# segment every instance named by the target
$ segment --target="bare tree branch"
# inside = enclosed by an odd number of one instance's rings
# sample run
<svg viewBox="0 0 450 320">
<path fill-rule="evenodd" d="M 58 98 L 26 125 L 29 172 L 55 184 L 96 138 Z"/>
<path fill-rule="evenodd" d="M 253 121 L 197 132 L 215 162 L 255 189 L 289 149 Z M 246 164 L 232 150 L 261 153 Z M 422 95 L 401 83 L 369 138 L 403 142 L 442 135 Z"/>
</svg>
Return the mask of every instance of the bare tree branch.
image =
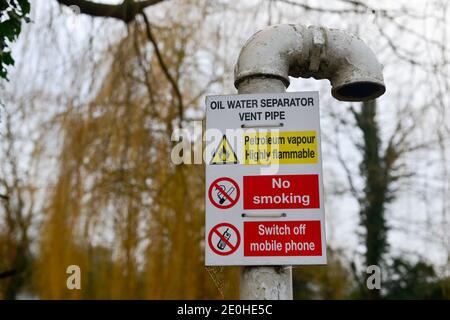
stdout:
<svg viewBox="0 0 450 320">
<path fill-rule="evenodd" d="M 4 196 L 4 194 L 0 194 L 0 199 L 8 201 L 6 200 L 9 200 L 9 196 L 5 194 Z"/>
<path fill-rule="evenodd" d="M 0 279 L 2 279 L 13 276 L 17 273 L 17 270 L 16 270 L 12 269 L 14 270 L 9 270 L 2 272 L 0 272 Z"/>
<path fill-rule="evenodd" d="M 89 15 L 95 17 L 108 17 L 118 19 L 126 23 L 128 23 L 134 20 L 136 15 L 140 13 L 147 7 L 154 5 L 165 0 L 145 0 L 141 1 L 129 0 L 125 0 L 120 4 L 116 4 L 116 5 L 100 3 L 84 0 L 57 0 L 60 4 L 68 6 L 77 6 L 80 10 L 81 13 Z"/>
<path fill-rule="evenodd" d="M 152 32 L 151 28 L 150 23 L 144 12 L 141 13 L 145 24 L 146 33 L 147 37 L 152 44 L 154 48 L 157 59 L 160 66 L 167 79 L 171 84 L 178 102 L 178 108 L 180 124 L 181 127 L 183 120 L 183 116 L 184 110 L 183 99 L 177 83 L 171 74 L 162 56 L 162 54 L 159 48 L 156 40 Z"/>
<path fill-rule="evenodd" d="M 325 7 L 320 7 L 310 6 L 309 4 L 305 3 L 297 2 L 289 0 L 274 0 L 277 2 L 302 8 L 305 10 L 310 11 L 339 14 L 346 13 L 363 13 L 367 11 L 368 10 L 365 6 L 366 9 L 363 9 L 359 4 L 358 9 L 356 6 L 352 8 L 347 8 L 337 9 Z"/>
<path fill-rule="evenodd" d="M 335 145 L 336 155 L 337 153 L 337 158 L 344 171 L 346 175 L 347 182 L 348 182 L 351 194 L 361 206 L 362 202 L 361 196 L 355 185 L 351 171 L 347 164 L 347 163 L 342 154 L 342 152 L 340 144 L 339 139 L 338 139 Z"/>
</svg>

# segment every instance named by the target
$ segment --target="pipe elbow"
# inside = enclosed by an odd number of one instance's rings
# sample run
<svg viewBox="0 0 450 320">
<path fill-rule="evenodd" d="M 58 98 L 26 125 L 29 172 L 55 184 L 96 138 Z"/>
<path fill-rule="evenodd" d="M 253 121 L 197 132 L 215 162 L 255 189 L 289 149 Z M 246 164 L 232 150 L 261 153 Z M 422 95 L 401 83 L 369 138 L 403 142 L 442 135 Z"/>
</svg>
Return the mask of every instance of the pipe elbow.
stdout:
<svg viewBox="0 0 450 320">
<path fill-rule="evenodd" d="M 286 87 L 289 86 L 289 76 L 307 78 L 312 77 L 316 79 L 328 79 L 332 86 L 332 96 L 341 101 L 363 101 L 377 98 L 385 92 L 382 70 L 382 66 L 372 51 L 361 39 L 339 30 L 315 27 L 307 27 L 300 25 L 274 25 L 266 28 L 254 34 L 247 42 L 241 50 L 235 69 L 235 85 L 237 89 L 241 81 L 249 77 L 270 77 L 282 80 Z"/>
<path fill-rule="evenodd" d="M 289 77 L 295 70 L 296 66 L 301 65 L 296 60 L 301 59 L 310 50 L 304 46 L 310 42 L 303 41 L 303 37 L 309 35 L 303 30 L 304 26 L 286 25 L 273 25 L 257 32 L 248 40 L 241 50 L 234 72 L 235 74 L 235 87 L 238 88 L 240 82 L 247 77 L 256 77 L 260 76 L 277 78 L 284 82 L 286 87 L 290 85 Z"/>
<path fill-rule="evenodd" d="M 372 50 L 359 38 L 355 36 L 336 29 L 327 29 L 327 44 L 325 50 L 325 69 L 328 68 L 327 76 L 331 82 L 332 88 L 331 93 L 336 99 L 344 101 L 363 101 L 377 98 L 386 92 L 382 71 L 384 67 L 380 64 Z"/>
</svg>

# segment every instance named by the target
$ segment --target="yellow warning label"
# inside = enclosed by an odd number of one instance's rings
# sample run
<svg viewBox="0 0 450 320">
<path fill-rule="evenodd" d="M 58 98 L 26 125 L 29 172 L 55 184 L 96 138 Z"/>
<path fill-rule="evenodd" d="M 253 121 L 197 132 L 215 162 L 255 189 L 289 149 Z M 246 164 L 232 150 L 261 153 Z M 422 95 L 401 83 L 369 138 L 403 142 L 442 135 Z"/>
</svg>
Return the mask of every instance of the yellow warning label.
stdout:
<svg viewBox="0 0 450 320">
<path fill-rule="evenodd" d="M 236 164 L 238 163 L 238 159 L 235 153 L 226 137 L 226 135 L 223 135 L 223 137 L 220 142 L 212 157 L 210 164 Z"/>
<path fill-rule="evenodd" d="M 269 132 L 259 133 L 253 132 L 244 134 L 244 164 L 249 165 L 288 164 L 313 164 L 318 162 L 317 140 L 316 131 L 298 131 L 293 132 Z"/>
</svg>

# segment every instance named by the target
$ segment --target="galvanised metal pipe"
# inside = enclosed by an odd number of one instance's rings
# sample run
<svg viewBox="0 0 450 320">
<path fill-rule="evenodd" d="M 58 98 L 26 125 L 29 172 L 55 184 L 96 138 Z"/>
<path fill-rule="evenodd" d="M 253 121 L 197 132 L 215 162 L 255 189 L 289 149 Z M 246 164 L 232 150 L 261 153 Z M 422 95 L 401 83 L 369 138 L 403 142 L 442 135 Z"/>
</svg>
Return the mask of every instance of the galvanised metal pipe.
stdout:
<svg viewBox="0 0 450 320">
<path fill-rule="evenodd" d="M 371 50 L 358 38 L 342 31 L 317 27 L 307 27 L 299 25 L 274 25 L 254 34 L 247 42 L 242 49 L 235 68 L 235 85 L 239 94 L 250 93 L 275 93 L 284 92 L 289 85 L 289 76 L 320 79 L 329 79 L 332 86 L 332 94 L 336 99 L 344 101 L 361 101 L 378 98 L 386 91 L 383 79 L 382 67 Z M 292 267 L 270 266 L 250 266 L 241 268 L 240 299 L 281 300 L 289 300 L 293 298 L 292 287 Z"/>
<path fill-rule="evenodd" d="M 292 267 L 288 266 L 287 267 L 279 266 L 275 267 L 271 266 L 250 266 L 241 268 L 240 281 L 240 300 L 293 300 L 292 275 Z M 286 91 L 284 83 L 280 79 L 276 78 L 260 76 L 255 76 L 244 79 L 239 82 L 238 91 L 239 94 L 254 93 L 281 93 Z"/>
<path fill-rule="evenodd" d="M 360 39 L 343 31 L 339 30 L 313 26 L 307 27 L 300 25 L 274 25 L 266 28 L 254 34 L 247 42 L 241 50 L 235 69 L 235 86 L 239 89 L 241 83 L 244 79 L 261 76 L 278 79 L 282 81 L 286 87 L 289 86 L 289 76 L 307 78 L 312 77 L 316 79 L 329 79 L 332 86 L 332 95 L 337 99 L 343 101 L 363 101 L 377 98 L 386 91 L 383 79 L 382 68 L 371 49 Z"/>
</svg>

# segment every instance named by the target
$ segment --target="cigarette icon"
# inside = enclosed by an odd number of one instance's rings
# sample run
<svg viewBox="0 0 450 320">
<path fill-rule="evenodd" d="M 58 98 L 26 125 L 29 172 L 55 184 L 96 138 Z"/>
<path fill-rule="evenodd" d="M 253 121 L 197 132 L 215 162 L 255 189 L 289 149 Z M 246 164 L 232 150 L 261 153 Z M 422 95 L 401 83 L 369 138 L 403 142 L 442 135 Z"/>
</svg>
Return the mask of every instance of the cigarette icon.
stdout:
<svg viewBox="0 0 450 320">
<path fill-rule="evenodd" d="M 232 186 L 227 190 L 225 186 L 223 185 L 219 185 L 220 189 L 218 187 L 217 195 L 219 199 L 219 204 L 224 204 L 224 203 L 227 199 L 227 197 L 223 194 L 225 193 L 229 196 L 230 196 L 234 193 L 235 189 L 236 188 Z"/>
</svg>

